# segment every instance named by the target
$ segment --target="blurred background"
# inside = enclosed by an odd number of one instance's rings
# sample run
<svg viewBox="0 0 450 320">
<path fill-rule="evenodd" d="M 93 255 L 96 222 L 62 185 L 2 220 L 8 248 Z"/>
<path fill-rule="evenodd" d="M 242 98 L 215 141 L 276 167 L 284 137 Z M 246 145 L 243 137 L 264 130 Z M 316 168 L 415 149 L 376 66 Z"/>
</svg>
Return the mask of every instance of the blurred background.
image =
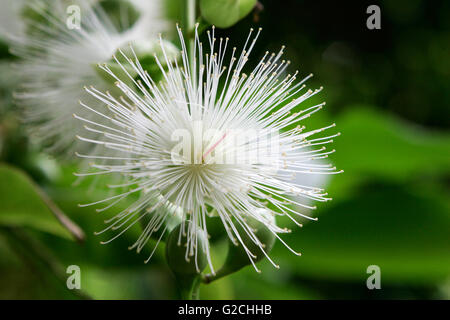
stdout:
<svg viewBox="0 0 450 320">
<path fill-rule="evenodd" d="M 309 103 L 327 101 L 325 109 L 306 121 L 307 128 L 317 128 L 335 122 L 342 135 L 336 139 L 333 146 L 337 151 L 331 158 L 332 162 L 345 172 L 327 181 L 327 190 L 334 200 L 319 206 L 314 214 L 320 218 L 317 222 L 305 223 L 302 229 L 295 228 L 284 240 L 303 254 L 300 258 L 292 254 L 277 242 L 270 255 L 281 267 L 278 271 L 265 261 L 259 263 L 262 273 L 258 275 L 251 266 L 201 288 L 201 299 L 450 299 L 450 131 L 450 1 L 366 1 L 350 2 L 287 0 L 262 0 L 257 9 L 231 28 L 217 31 L 230 37 L 237 46 L 244 41 L 250 27 L 263 26 L 263 31 L 252 55 L 254 65 L 266 50 L 278 50 L 283 44 L 287 47 L 285 56 L 292 61 L 291 72 L 298 68 L 301 75 L 315 74 L 308 84 L 311 88 L 325 87 L 319 98 Z M 88 179 L 74 187 L 76 165 L 57 162 L 29 142 L 19 120 L 12 93 L 16 85 L 14 72 L 9 65 L 14 59 L 4 42 L 0 51 L 0 299 L 170 299 L 178 297 L 173 279 L 164 259 L 164 245 L 160 246 L 150 264 L 143 264 L 147 252 L 140 255 L 126 249 L 134 242 L 140 231 L 137 227 L 106 246 L 100 244 L 101 238 L 92 234 L 102 228 L 105 217 L 90 207 L 82 209 L 76 205 L 101 199 L 108 191 Z M 84 231 L 86 236 L 83 243 L 76 242 L 55 217 L 55 204 Z M 369 30 L 366 26 L 367 6 L 376 3 L 381 7 L 381 30 Z M 81 290 L 68 290 L 66 269 L 70 264 L 81 267 Z M 368 290 L 366 283 L 369 265 L 378 265 L 381 271 L 381 290 Z M 226 241 L 219 239 L 213 245 L 213 253 L 218 266 L 227 253 Z M 177 0 L 167 1 L 167 12 L 176 21 Z"/>
</svg>

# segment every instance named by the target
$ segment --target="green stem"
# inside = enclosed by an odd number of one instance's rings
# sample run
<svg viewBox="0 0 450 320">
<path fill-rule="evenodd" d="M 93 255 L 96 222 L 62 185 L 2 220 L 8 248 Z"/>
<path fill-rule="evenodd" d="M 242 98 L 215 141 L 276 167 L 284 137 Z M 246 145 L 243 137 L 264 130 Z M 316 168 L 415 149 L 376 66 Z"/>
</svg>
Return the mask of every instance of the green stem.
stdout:
<svg viewBox="0 0 450 320">
<path fill-rule="evenodd" d="M 202 281 L 200 275 L 195 276 L 191 275 L 184 276 L 180 275 L 176 275 L 176 281 L 179 293 L 180 293 L 180 298 L 184 300 L 198 300 L 199 298 L 199 287 Z"/>
<path fill-rule="evenodd" d="M 186 7 L 186 29 L 187 29 L 186 33 L 188 38 L 189 58 L 190 66 L 192 74 L 195 78 L 195 70 L 193 70 L 195 62 L 194 52 L 195 48 L 195 38 L 194 31 L 195 33 L 196 13 L 196 0 L 187 0 Z M 193 80 L 195 84 L 195 79 L 193 79 Z"/>
<path fill-rule="evenodd" d="M 188 32 L 192 32 L 193 29 L 195 25 L 196 17 L 196 0 L 187 0 L 187 8 L 186 12 L 187 16 L 186 21 L 187 25 L 186 26 L 188 30 Z"/>
</svg>

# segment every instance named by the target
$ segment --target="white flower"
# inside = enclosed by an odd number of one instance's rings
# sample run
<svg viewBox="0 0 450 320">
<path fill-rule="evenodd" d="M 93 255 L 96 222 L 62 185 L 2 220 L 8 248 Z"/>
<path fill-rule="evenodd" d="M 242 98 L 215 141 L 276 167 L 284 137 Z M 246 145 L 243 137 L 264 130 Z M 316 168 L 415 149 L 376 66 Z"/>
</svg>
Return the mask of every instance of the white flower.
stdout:
<svg viewBox="0 0 450 320">
<path fill-rule="evenodd" d="M 94 159 L 109 159 L 109 163 L 91 164 L 96 171 L 79 174 L 122 174 L 130 178 L 129 189 L 125 192 L 92 204 L 112 201 L 107 208 L 134 193 L 142 193 L 138 201 L 112 218 L 106 230 L 121 230 L 109 242 L 117 237 L 157 208 L 168 203 L 183 209 L 182 220 L 187 233 L 187 254 L 197 257 L 197 250 L 201 250 L 206 254 L 212 270 L 208 242 L 201 248 L 197 248 L 196 234 L 207 233 L 206 221 L 212 207 L 217 212 L 231 240 L 242 245 L 256 269 L 252 259 L 254 255 L 242 241 L 236 226 L 241 227 L 264 253 L 263 246 L 246 222 L 247 216 L 260 221 L 293 252 L 278 235 L 290 230 L 276 226 L 274 217 L 278 215 L 287 216 L 299 225 L 298 216 L 316 221 L 292 207 L 315 208 L 294 199 L 325 201 L 330 200 L 322 189 L 306 185 L 294 178 L 297 173 L 317 175 L 338 173 L 335 168 L 320 161 L 334 151 L 326 151 L 325 146 L 335 136 L 309 138 L 335 125 L 307 132 L 298 123 L 323 108 L 323 103 L 300 110 L 299 104 L 321 91 L 306 90 L 304 83 L 311 75 L 296 82 L 297 71 L 294 75 L 282 75 L 290 62 L 281 59 L 284 47 L 276 54 L 266 53 L 248 76 L 242 72 L 260 31 L 253 37 L 252 29 L 240 54 L 233 47 L 230 61 L 226 62 L 229 39 L 216 39 L 214 33 L 208 32 L 209 45 L 206 53 L 195 29 L 195 56 L 190 66 L 182 31 L 177 27 L 182 49 L 182 63 L 166 57 L 168 69 L 160 68 L 165 77 L 158 85 L 141 66 L 136 56 L 128 57 L 123 54 L 127 62 L 123 69 L 132 67 L 141 79 L 128 86 L 130 80 L 117 77 L 106 64 L 103 69 L 117 79 L 116 85 L 128 99 L 118 98 L 92 87 L 86 90 L 94 97 L 108 106 L 102 115 L 110 124 L 97 124 L 76 116 L 88 124 L 88 131 L 103 132 L 103 139 L 91 139 L 79 136 L 81 140 L 131 155 L 127 157 L 84 156 Z M 151 228 L 147 228 L 137 242 L 147 239 Z M 88 110 L 93 110 L 86 103 L 81 104 Z M 188 139 L 180 144 L 180 136 Z M 249 139 L 242 139 L 250 132 Z M 161 41 L 163 53 L 165 48 Z"/>
<path fill-rule="evenodd" d="M 81 110 L 78 100 L 88 101 L 93 108 L 98 108 L 99 101 L 89 97 L 82 88 L 86 85 L 94 85 L 105 90 L 111 86 L 100 74 L 97 64 L 109 61 L 118 48 L 125 46 L 130 42 L 151 41 L 151 34 L 156 40 L 157 29 L 155 24 L 152 33 L 142 31 L 139 20 L 134 28 L 120 33 L 106 14 L 96 2 L 83 0 L 50 2 L 39 0 L 31 0 L 26 5 L 39 17 L 38 21 L 30 21 L 33 30 L 18 36 L 11 34 L 12 52 L 22 59 L 16 64 L 17 72 L 21 78 L 21 87 L 16 94 L 18 101 L 23 107 L 25 120 L 31 129 L 32 136 L 39 143 L 46 146 L 48 152 L 61 153 L 80 148 L 74 144 L 74 137 L 80 129 L 80 123 L 71 116 L 76 112 L 89 118 L 100 120 L 94 113 Z M 67 20 L 71 14 L 67 12 L 68 5 L 77 5 L 80 9 L 80 29 L 68 27 Z M 71 152 L 67 155 L 72 156 Z"/>
</svg>

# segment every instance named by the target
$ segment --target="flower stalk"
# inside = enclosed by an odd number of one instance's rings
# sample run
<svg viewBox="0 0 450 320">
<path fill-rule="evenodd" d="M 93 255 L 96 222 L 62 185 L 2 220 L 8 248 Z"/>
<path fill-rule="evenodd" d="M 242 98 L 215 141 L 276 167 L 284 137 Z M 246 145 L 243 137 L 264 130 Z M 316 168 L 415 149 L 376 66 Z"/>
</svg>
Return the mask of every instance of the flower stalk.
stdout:
<svg viewBox="0 0 450 320">
<path fill-rule="evenodd" d="M 190 68 L 194 68 L 194 61 L 195 57 L 194 53 L 195 49 L 195 37 L 194 37 L 196 18 L 196 0 L 185 0 L 187 1 L 186 20 L 186 26 L 187 30 L 186 30 L 189 46 L 189 60 Z"/>
</svg>

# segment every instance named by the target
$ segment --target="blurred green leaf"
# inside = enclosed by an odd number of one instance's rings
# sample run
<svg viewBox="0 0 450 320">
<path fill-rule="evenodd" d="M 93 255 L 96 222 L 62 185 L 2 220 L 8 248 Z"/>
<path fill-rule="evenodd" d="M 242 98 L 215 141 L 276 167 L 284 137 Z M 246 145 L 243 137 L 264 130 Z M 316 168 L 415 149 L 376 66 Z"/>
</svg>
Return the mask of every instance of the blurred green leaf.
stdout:
<svg viewBox="0 0 450 320">
<path fill-rule="evenodd" d="M 426 189 L 413 191 L 404 186 L 380 184 L 373 184 L 362 188 L 353 197 L 340 202 L 336 202 L 321 213 L 319 221 L 306 224 L 302 230 L 297 229 L 290 235 L 285 237 L 288 243 L 303 253 L 302 257 L 295 257 L 279 243 L 274 249 L 273 257 L 282 257 L 288 261 L 278 261 L 282 267 L 287 266 L 292 272 L 302 276 L 326 279 L 359 281 L 363 284 L 367 277 L 366 270 L 369 265 L 378 265 L 381 269 L 382 282 L 402 282 L 428 284 L 447 278 L 450 274 L 450 241 L 448 234 L 450 227 L 450 206 L 447 199 L 441 195 L 443 190 L 430 190 Z"/>
<path fill-rule="evenodd" d="M 72 235 L 57 219 L 46 203 L 41 197 L 40 192 L 28 176 L 23 172 L 13 167 L 6 165 L 0 165 L 0 225 L 7 226 L 12 226 L 29 227 L 41 231 L 47 232 L 68 239 L 73 239 Z"/>
<path fill-rule="evenodd" d="M 156 243 L 152 239 L 140 254 L 128 249 L 138 238 L 142 231 L 141 225 L 137 223 L 122 235 L 107 245 L 102 245 L 100 241 L 105 241 L 117 235 L 117 231 L 106 232 L 100 235 L 93 234 L 106 228 L 105 220 L 125 209 L 139 198 L 135 195 L 125 199 L 106 211 L 97 213 L 95 209 L 102 206 L 95 206 L 79 207 L 78 204 L 86 204 L 106 198 L 113 195 L 107 185 L 114 182 L 107 178 L 87 177 L 74 186 L 74 181 L 78 179 L 72 173 L 81 171 L 78 167 L 65 164 L 61 168 L 62 172 L 59 179 L 46 187 L 46 191 L 58 206 L 85 231 L 86 237 L 82 247 L 66 241 L 56 241 L 55 236 L 46 236 L 41 240 L 55 252 L 61 260 L 68 263 L 85 264 L 108 267 L 117 267 L 130 269 L 143 267 L 145 261 Z M 164 260 L 164 246 L 160 244 L 149 264 L 154 264 Z M 169 268 L 166 273 L 170 274 Z"/>
<path fill-rule="evenodd" d="M 0 288 L 0 299 L 64 299 L 87 298 L 84 294 L 79 291 L 67 290 L 65 269 L 53 255 L 36 240 L 36 234 L 44 234 L 40 232 L 27 232 L 18 228 L 0 228 L 0 283 L 2 284 Z M 56 237 L 54 238 L 59 241 L 64 241 L 62 238 Z"/>
<path fill-rule="evenodd" d="M 213 282 L 206 285 L 200 285 L 200 299 L 215 300 L 219 300 L 234 299 L 233 288 L 233 284 L 229 277 L 225 277 Z"/>
<path fill-rule="evenodd" d="M 336 139 L 332 146 L 337 152 L 330 157 L 338 169 L 343 169 L 345 172 L 334 179 L 329 192 L 334 196 L 341 196 L 349 188 L 356 186 L 369 178 L 375 178 L 395 182 L 405 182 L 425 176 L 437 176 L 441 174 L 450 172 L 450 134 L 444 133 L 427 131 L 423 128 L 403 121 L 387 113 L 362 106 L 355 106 L 336 120 L 337 126 L 342 135 Z"/>
<path fill-rule="evenodd" d="M 200 0 L 200 7 L 201 13 L 204 19 L 210 23 L 220 28 L 225 28 L 229 27 L 233 25 L 243 18 L 252 10 L 256 3 L 256 0 Z"/>
<path fill-rule="evenodd" d="M 350 173 L 357 171 L 361 173 L 372 173 L 387 178 L 407 178 L 412 173 L 421 168 L 430 173 L 440 173 L 450 171 L 450 135 L 445 133 L 432 132 L 413 124 L 407 123 L 386 113 L 363 107 L 354 107 L 351 112 L 346 113 L 339 119 L 338 126 L 343 135 L 336 140 L 335 146 L 337 151 L 335 159 L 337 164 L 344 168 L 351 168 Z"/>
<path fill-rule="evenodd" d="M 102 268 L 92 265 L 80 265 L 82 282 L 81 286 L 84 291 L 88 293 L 95 299 L 171 299 L 175 297 L 175 289 L 173 286 L 173 281 L 168 270 L 162 270 L 154 265 L 144 265 L 140 268 Z"/>
<path fill-rule="evenodd" d="M 289 300 L 318 299 L 319 295 L 313 290 L 307 288 L 302 284 L 290 277 L 290 273 L 286 273 L 286 270 L 281 270 L 275 269 L 270 263 L 262 262 L 259 266 L 263 270 L 262 273 L 257 273 L 252 266 L 248 266 L 240 271 L 206 285 L 202 285 L 200 299 L 276 299 Z"/>
</svg>

